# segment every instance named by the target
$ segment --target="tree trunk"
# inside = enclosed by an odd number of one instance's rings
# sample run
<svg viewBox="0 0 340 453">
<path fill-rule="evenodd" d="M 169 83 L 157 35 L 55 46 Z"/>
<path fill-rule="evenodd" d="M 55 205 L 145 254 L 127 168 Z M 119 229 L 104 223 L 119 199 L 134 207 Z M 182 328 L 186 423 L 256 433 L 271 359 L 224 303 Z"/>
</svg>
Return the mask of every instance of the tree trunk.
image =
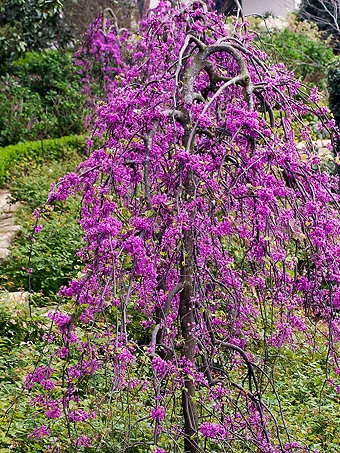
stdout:
<svg viewBox="0 0 340 453">
<path fill-rule="evenodd" d="M 184 286 L 180 294 L 180 305 L 179 310 L 181 327 L 184 343 L 182 350 L 182 356 L 192 363 L 195 363 L 195 356 L 196 340 L 192 332 L 195 324 L 194 315 L 194 306 L 192 298 L 193 294 L 193 233 L 191 228 L 184 231 L 181 261 L 181 278 Z M 185 376 L 184 385 L 182 392 L 182 406 L 184 417 L 184 430 L 185 434 L 184 443 L 184 453 L 199 453 L 198 440 L 198 418 L 196 405 L 194 401 L 195 393 L 195 383 L 189 374 Z M 184 188 L 184 197 L 185 201 L 190 202 L 193 198 L 194 194 L 193 173 L 189 169 Z M 187 148 L 192 127 L 188 112 L 184 111 L 186 133 L 183 138 L 183 145 Z M 193 219 L 194 215 L 192 210 L 188 218 Z M 194 140 L 190 144 L 193 149 Z"/>
<path fill-rule="evenodd" d="M 182 355 L 192 363 L 195 361 L 195 353 L 196 341 L 192 333 L 194 325 L 194 317 L 192 296 L 193 282 L 193 244 L 192 231 L 187 230 L 184 232 L 183 245 L 183 250 L 181 274 L 184 281 L 184 287 L 180 294 L 180 311 L 181 327 L 184 343 L 182 351 Z M 188 374 L 185 378 L 184 387 L 182 391 L 182 405 L 185 422 L 184 428 L 185 434 L 185 453 L 198 453 L 198 421 L 196 405 L 193 400 L 195 395 L 195 384 Z M 189 179 L 192 186 L 192 175 Z"/>
</svg>

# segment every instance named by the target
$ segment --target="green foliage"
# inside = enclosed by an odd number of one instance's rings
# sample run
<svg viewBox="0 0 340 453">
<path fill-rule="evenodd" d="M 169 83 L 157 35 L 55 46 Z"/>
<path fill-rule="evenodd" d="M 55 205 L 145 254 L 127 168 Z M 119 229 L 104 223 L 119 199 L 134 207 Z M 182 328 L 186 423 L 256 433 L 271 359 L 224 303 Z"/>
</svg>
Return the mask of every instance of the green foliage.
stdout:
<svg viewBox="0 0 340 453">
<path fill-rule="evenodd" d="M 27 162 L 22 161 L 16 172 L 12 171 L 9 186 L 14 201 L 18 201 L 22 204 L 17 214 L 17 221 L 21 226 L 21 231 L 14 241 L 11 251 L 11 256 L 1 265 L 0 285 L 10 290 L 29 289 L 28 277 L 25 269 L 29 266 L 34 269 L 31 278 L 31 289 L 35 292 L 41 291 L 43 295 L 53 296 L 64 285 L 80 270 L 80 261 L 76 254 L 82 244 L 80 228 L 76 220 L 79 209 L 79 203 L 76 199 L 65 203 L 57 203 L 52 211 L 47 209 L 39 221 L 43 228 L 32 244 L 29 238 L 31 236 L 33 223 L 32 211 L 46 202 L 51 183 L 55 181 L 65 173 L 74 169 L 81 159 L 78 155 L 69 150 L 63 162 L 58 161 L 42 163 L 29 163 L 30 169 L 24 172 Z M 26 264 L 32 248 L 30 265 Z"/>
<path fill-rule="evenodd" d="M 313 29 L 309 28 L 309 33 L 306 33 L 306 26 L 298 28 L 293 24 L 281 31 L 276 29 L 270 33 L 261 33 L 261 39 L 272 58 L 282 62 L 294 72 L 297 78 L 300 78 L 303 82 L 318 86 L 322 89 L 326 88 L 326 81 L 327 67 L 329 63 L 334 57 L 332 49 L 320 39 L 316 32 L 313 33 Z"/>
<path fill-rule="evenodd" d="M 2 82 L 2 89 L 0 95 L 0 144 L 4 146 L 28 139 L 32 140 L 42 138 L 48 136 L 50 130 L 55 130 L 57 119 L 47 115 L 42 106 L 40 96 L 36 93 L 32 93 L 28 88 L 20 86 L 14 78 L 8 78 Z"/>
<path fill-rule="evenodd" d="M 332 112 L 337 125 L 340 129 L 340 58 L 330 66 L 328 74 L 328 81 L 329 101 L 329 105 Z"/>
<path fill-rule="evenodd" d="M 63 47 L 72 42 L 73 38 L 72 34 L 66 25 L 63 14 L 64 6 L 64 0 L 0 0 L 0 58 L 1 64 L 5 64 L 21 55 L 24 51 L 41 50 L 55 46 L 59 48 Z"/>
<path fill-rule="evenodd" d="M 78 134 L 83 130 L 84 120 L 86 112 L 85 105 L 85 98 L 81 92 L 80 78 L 72 61 L 72 54 L 52 50 L 41 52 L 29 52 L 23 57 L 13 62 L 8 70 L 11 72 L 0 79 L 0 146 L 6 146 L 20 141 L 59 137 L 67 135 Z"/>
<path fill-rule="evenodd" d="M 46 317 L 46 309 L 34 309 L 31 316 L 27 301 L 12 299 L 8 293 L 1 293 L 0 298 L 0 427 L 0 452 L 14 451 L 18 453 L 25 452 L 38 452 L 42 449 L 36 449 L 33 444 L 29 445 L 27 441 L 27 434 L 28 426 L 33 426 L 34 420 L 31 407 L 28 403 L 29 397 L 22 388 L 27 372 L 32 369 L 43 351 L 44 343 L 42 336 L 48 328 L 49 321 Z"/>
<path fill-rule="evenodd" d="M 0 52 L 1 60 L 0 69 L 0 73 L 4 71 L 4 64 L 12 58 L 16 58 L 14 57 L 20 55 L 26 50 L 26 43 L 23 38 L 18 32 L 15 27 L 11 26 L 0 26 Z"/>
<path fill-rule="evenodd" d="M 14 170 L 15 166 L 21 163 L 26 163 L 32 161 L 32 160 L 38 163 L 42 163 L 46 160 L 61 160 L 67 157 L 70 150 L 76 151 L 80 154 L 85 153 L 85 138 L 80 136 L 71 136 L 58 139 L 43 140 L 34 142 L 19 143 L 15 145 L 11 145 L 0 149 L 0 186 L 2 186 L 6 180 Z"/>
<path fill-rule="evenodd" d="M 338 453 L 340 448 L 340 442 L 339 438 L 340 424 L 338 413 L 339 395 L 336 390 L 339 377 L 329 376 L 328 380 L 325 372 L 326 366 L 327 348 L 322 333 L 318 333 L 315 344 L 298 344 L 296 350 L 289 350 L 285 348 L 281 352 L 277 362 L 273 376 L 278 394 L 282 395 L 281 400 L 282 409 L 285 415 L 287 426 L 291 434 L 299 440 L 306 443 L 312 450 L 318 450 L 324 453 Z M 280 409 L 275 405 L 272 409 L 278 414 Z"/>
<path fill-rule="evenodd" d="M 79 81 L 79 79 L 75 74 L 71 53 L 63 53 L 53 50 L 48 50 L 43 52 L 28 52 L 21 58 L 12 62 L 11 67 L 11 72 L 28 88 L 32 91 L 37 93 L 42 97 L 48 96 L 51 90 L 57 90 L 62 94 L 68 94 L 68 85 Z"/>
<path fill-rule="evenodd" d="M 31 289 L 36 292 L 41 291 L 46 295 L 52 296 L 57 293 L 61 286 L 66 285 L 69 280 L 80 270 L 80 261 L 76 254 L 77 251 L 81 245 L 81 236 L 79 228 L 74 219 L 75 211 L 78 209 L 76 205 L 70 206 L 68 205 L 65 209 L 54 214 L 50 220 L 47 216 L 41 221 L 43 229 L 34 243 L 29 266 L 33 267 L 33 272 L 31 276 Z M 11 250 L 11 258 L 2 265 L 0 280 L 4 286 L 11 290 L 16 289 L 23 289 L 28 290 L 28 279 L 25 269 L 28 265 L 28 257 L 30 253 L 30 243 L 27 237 L 32 231 L 30 219 L 32 223 L 32 217 L 21 217 L 22 229 L 22 234 L 17 238 L 16 243 Z"/>
</svg>

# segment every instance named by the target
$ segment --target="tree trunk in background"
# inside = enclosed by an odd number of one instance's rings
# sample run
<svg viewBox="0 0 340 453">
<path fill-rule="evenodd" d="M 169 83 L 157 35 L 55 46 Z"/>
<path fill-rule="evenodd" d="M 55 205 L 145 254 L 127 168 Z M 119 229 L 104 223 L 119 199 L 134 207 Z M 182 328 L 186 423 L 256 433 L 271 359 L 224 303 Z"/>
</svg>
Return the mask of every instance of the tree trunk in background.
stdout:
<svg viewBox="0 0 340 453">
<path fill-rule="evenodd" d="M 140 18 L 140 11 L 145 14 L 149 7 L 150 0 L 120 0 L 116 2 L 109 0 L 78 0 L 75 2 L 71 0 L 65 0 L 64 8 L 65 20 L 68 25 L 76 37 L 78 37 L 87 31 L 90 23 L 105 9 L 110 7 L 117 17 L 119 26 L 122 28 L 129 28 L 137 23 Z"/>
<path fill-rule="evenodd" d="M 138 10 L 139 18 L 141 18 L 145 15 L 146 15 L 150 8 L 150 0 L 137 0 L 137 6 Z"/>
<path fill-rule="evenodd" d="M 88 30 L 89 25 L 105 8 L 111 8 L 117 17 L 120 28 L 130 28 L 135 26 L 141 18 L 147 14 L 150 9 L 157 6 L 158 0 L 120 0 L 116 2 L 112 0 L 78 0 L 75 2 L 71 0 L 65 0 L 64 7 L 65 21 L 72 33 L 77 38 Z M 235 0 L 215 0 L 215 9 L 226 15 L 230 15 L 238 9 L 235 4 Z M 242 0 L 238 2 L 242 5 Z"/>
<path fill-rule="evenodd" d="M 222 12 L 222 13 L 226 15 L 230 15 L 237 11 L 237 6 L 234 0 L 215 0 L 215 9 Z M 239 0 L 239 3 L 242 7 L 242 0 Z"/>
</svg>

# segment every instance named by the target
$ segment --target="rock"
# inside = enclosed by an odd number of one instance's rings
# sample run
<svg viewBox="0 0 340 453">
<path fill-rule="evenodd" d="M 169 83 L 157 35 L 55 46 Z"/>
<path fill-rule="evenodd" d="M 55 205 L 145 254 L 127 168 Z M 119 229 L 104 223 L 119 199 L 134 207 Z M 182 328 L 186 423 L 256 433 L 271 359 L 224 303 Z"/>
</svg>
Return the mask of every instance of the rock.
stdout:
<svg viewBox="0 0 340 453">
<path fill-rule="evenodd" d="M 327 139 L 318 139 L 318 140 L 312 142 L 314 151 L 314 153 L 315 151 L 323 164 L 328 164 L 331 160 L 331 163 L 334 159 L 334 152 L 330 148 L 332 144 L 331 140 Z M 301 142 L 297 143 L 297 149 L 301 154 L 301 156 L 303 156 L 306 149 L 306 142 Z M 310 142 L 308 145 L 309 149 L 310 147 Z"/>
<path fill-rule="evenodd" d="M 0 189 L 0 213 L 6 213 L 15 212 L 19 205 L 19 203 L 13 203 L 15 204 L 10 203 L 11 196 L 9 191 L 2 189 Z"/>
<path fill-rule="evenodd" d="M 0 304 L 9 303 L 27 303 L 29 298 L 29 293 L 27 292 L 15 291 L 17 292 L 4 292 L 0 293 Z"/>
<path fill-rule="evenodd" d="M 19 205 L 18 203 L 12 204 L 10 202 L 10 193 L 5 190 L 0 190 L 0 259 L 4 259 L 8 257 L 10 253 L 9 248 L 10 248 L 11 240 L 17 231 L 20 230 L 20 226 L 15 225 L 15 219 L 14 214 Z"/>
</svg>

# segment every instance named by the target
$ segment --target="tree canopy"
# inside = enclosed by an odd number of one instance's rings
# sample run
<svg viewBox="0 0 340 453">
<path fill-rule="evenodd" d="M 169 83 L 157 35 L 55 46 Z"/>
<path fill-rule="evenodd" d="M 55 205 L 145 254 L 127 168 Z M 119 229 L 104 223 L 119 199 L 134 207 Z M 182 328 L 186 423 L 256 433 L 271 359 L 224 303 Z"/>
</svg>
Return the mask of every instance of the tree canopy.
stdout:
<svg viewBox="0 0 340 453">
<path fill-rule="evenodd" d="M 60 308 L 48 314 L 54 323 L 47 337 L 53 354 L 27 376 L 26 385 L 32 392 L 32 402 L 40 422 L 32 436 L 53 451 L 76 451 L 86 448 L 103 451 L 138 451 L 199 453 L 204 451 L 303 452 L 309 448 L 289 437 L 277 392 L 275 410 L 268 405 L 265 393 L 276 385 L 271 372 L 271 353 L 285 345 L 294 348 L 297 333 L 312 341 L 310 326 L 319 319 L 328 341 L 328 364 L 337 364 L 337 343 L 340 333 L 338 314 L 340 302 L 339 189 L 337 177 L 322 170 L 305 117 L 312 112 L 319 117 L 319 128 L 327 130 L 335 124 L 319 105 L 317 88 L 308 93 L 282 64 L 272 65 L 253 42 L 246 23 L 235 19 L 232 26 L 200 1 L 174 9 L 165 0 L 143 20 L 136 34 L 119 28 L 112 14 L 95 22 L 88 33 L 86 45 L 77 55 L 88 92 L 92 95 L 91 70 L 100 68 L 107 98 L 97 103 L 92 136 L 88 141 L 89 156 L 75 171 L 63 177 L 50 193 L 49 206 L 80 193 L 83 200 L 80 218 L 85 244 L 78 254 L 85 266 L 78 277 L 60 291 L 64 299 L 73 299 L 73 310 L 69 313 Z M 67 426 L 68 443 L 57 437 L 55 427 L 59 420 Z M 35 211 L 37 232 L 43 211 Z M 105 429 L 97 430 L 97 420 L 105 418 Z M 302 138 L 306 144 L 302 152 L 296 145 Z"/>
</svg>

